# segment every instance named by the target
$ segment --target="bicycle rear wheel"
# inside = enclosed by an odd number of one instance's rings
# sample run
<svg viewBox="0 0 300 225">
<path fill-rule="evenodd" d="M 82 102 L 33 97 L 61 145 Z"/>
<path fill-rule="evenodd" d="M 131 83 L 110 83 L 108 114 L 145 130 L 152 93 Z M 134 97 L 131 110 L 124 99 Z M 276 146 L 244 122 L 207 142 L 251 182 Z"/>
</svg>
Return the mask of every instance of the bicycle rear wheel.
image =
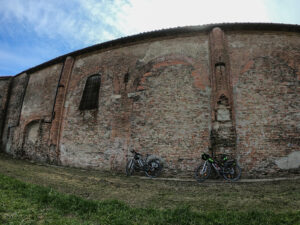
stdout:
<svg viewBox="0 0 300 225">
<path fill-rule="evenodd" d="M 201 164 L 196 168 L 194 176 L 195 178 L 198 182 L 202 182 L 206 180 L 210 175 L 211 171 L 211 164 L 209 162 L 205 161 L 205 162 Z"/>
<path fill-rule="evenodd" d="M 154 159 L 150 159 L 147 164 L 147 170 L 145 172 L 146 176 L 153 178 L 158 177 L 161 172 L 163 168 L 163 165 L 161 161 L 157 158 L 152 158 Z"/>
</svg>

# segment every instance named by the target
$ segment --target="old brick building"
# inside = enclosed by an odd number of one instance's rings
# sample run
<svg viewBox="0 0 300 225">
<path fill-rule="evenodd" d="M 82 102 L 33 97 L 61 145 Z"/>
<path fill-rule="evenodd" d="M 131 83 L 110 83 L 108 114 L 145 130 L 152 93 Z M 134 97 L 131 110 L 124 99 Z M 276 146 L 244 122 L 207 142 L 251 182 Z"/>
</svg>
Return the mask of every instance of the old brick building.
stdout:
<svg viewBox="0 0 300 225">
<path fill-rule="evenodd" d="M 177 28 L 145 33 L 92 46 L 57 58 L 12 77 L 0 77 L 0 124 L 1 150 L 15 156 L 51 163 L 69 166 L 109 170 L 124 170 L 127 156 L 131 147 L 142 153 L 158 154 L 166 160 L 167 167 L 166 176 L 190 174 L 199 163 L 201 155 L 210 145 L 215 153 L 228 153 L 237 158 L 243 170 L 243 176 L 277 176 L 281 173 L 291 173 L 299 171 L 300 157 L 300 26 L 276 24 L 217 24 L 201 26 Z"/>
</svg>

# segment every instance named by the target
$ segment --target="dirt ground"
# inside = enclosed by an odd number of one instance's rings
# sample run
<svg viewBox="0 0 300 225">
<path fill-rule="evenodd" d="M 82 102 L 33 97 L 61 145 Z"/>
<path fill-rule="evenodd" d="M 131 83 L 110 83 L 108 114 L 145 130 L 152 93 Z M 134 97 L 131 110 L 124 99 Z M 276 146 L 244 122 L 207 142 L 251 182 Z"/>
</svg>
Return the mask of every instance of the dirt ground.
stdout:
<svg viewBox="0 0 300 225">
<path fill-rule="evenodd" d="M 73 194 L 87 199 L 102 200 L 109 200 L 116 199 L 125 202 L 131 206 L 136 207 L 151 207 L 163 209 L 176 207 L 186 205 L 197 211 L 210 210 L 237 210 L 241 211 L 246 210 L 269 210 L 278 212 L 287 211 L 294 211 L 300 209 L 300 179 L 266 182 L 255 182 L 245 183 L 241 182 L 231 183 L 220 180 L 219 182 L 206 182 L 199 184 L 192 179 L 187 181 L 164 180 L 152 179 L 144 179 L 143 174 L 139 176 L 128 177 L 124 174 L 119 174 L 110 172 L 96 171 L 45 165 L 14 159 L 4 154 L 0 154 L 0 173 L 16 178 L 23 181 L 49 187 L 64 193 Z"/>
</svg>

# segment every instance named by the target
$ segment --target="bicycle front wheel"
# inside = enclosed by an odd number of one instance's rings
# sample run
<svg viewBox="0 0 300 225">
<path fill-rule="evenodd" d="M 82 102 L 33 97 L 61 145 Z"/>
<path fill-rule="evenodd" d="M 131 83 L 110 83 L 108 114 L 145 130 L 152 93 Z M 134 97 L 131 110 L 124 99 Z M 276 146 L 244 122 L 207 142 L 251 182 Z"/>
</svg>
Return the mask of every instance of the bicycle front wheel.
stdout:
<svg viewBox="0 0 300 225">
<path fill-rule="evenodd" d="M 211 171 L 211 164 L 208 162 L 206 161 L 202 164 L 201 164 L 196 168 L 194 176 L 195 178 L 198 182 L 202 182 L 206 180 L 210 175 Z"/>
<path fill-rule="evenodd" d="M 241 169 L 237 163 L 234 163 L 233 165 L 224 169 L 224 171 L 223 175 L 224 179 L 231 181 L 236 181 L 240 179 L 241 173 Z"/>
<path fill-rule="evenodd" d="M 126 167 L 126 174 L 127 176 L 131 176 L 133 174 L 134 170 L 134 160 L 132 159 L 128 161 Z"/>
</svg>

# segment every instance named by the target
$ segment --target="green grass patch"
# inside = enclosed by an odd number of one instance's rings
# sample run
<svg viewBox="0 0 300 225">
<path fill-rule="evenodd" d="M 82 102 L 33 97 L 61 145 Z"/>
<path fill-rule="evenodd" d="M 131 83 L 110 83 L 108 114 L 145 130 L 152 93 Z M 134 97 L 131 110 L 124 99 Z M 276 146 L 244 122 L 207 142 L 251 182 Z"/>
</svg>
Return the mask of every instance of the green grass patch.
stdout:
<svg viewBox="0 0 300 225">
<path fill-rule="evenodd" d="M 244 211 L 234 211 L 229 209 L 219 210 L 208 210 L 196 211 L 192 210 L 190 206 L 186 205 L 172 209 L 138 208 L 131 207 L 124 203 L 116 200 L 104 201 L 96 201 L 84 199 L 73 195 L 63 194 L 52 189 L 36 185 L 25 183 L 10 177 L 0 174 L 0 224 L 107 224 L 111 225 L 116 224 L 153 224 L 157 225 L 176 224 L 223 224 L 246 224 L 250 225 L 259 224 L 268 224 L 277 225 L 275 224 L 295 225 L 300 224 L 300 211 L 291 211 L 283 212 L 246 210 Z"/>
</svg>

